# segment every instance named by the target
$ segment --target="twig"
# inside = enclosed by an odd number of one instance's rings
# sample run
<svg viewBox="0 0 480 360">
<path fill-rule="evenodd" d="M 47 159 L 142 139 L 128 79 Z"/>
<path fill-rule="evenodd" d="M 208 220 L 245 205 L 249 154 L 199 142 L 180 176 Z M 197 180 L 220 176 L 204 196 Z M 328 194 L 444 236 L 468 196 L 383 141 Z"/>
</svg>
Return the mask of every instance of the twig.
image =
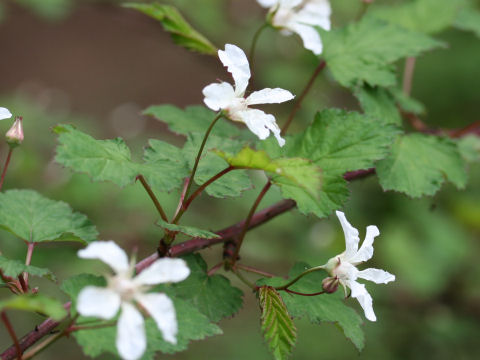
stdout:
<svg viewBox="0 0 480 360">
<path fill-rule="evenodd" d="M 32 257 L 35 246 L 35 243 L 29 241 L 27 247 L 27 253 L 25 263 L 25 265 L 29 266 L 31 262 Z M 26 272 L 22 274 L 19 276 L 23 276 L 23 278 L 28 292 L 28 273 Z"/>
<path fill-rule="evenodd" d="M 304 293 L 298 292 L 288 289 L 281 289 L 283 290 L 289 293 L 290 293 L 303 296 L 315 296 L 320 295 L 325 293 L 325 291 L 321 291 L 316 293 Z"/>
<path fill-rule="evenodd" d="M 207 271 L 207 275 L 210 276 L 211 276 L 216 272 L 224 265 L 224 261 L 223 260 L 221 261 L 212 267 L 212 268 Z"/>
<path fill-rule="evenodd" d="M 187 177 L 184 182 L 183 190 L 182 191 L 177 207 L 174 215 L 172 219 L 173 220 L 178 214 L 181 208 L 184 201 L 187 188 L 190 181 L 190 177 Z"/>
<path fill-rule="evenodd" d="M 408 57 L 405 62 L 405 65 L 403 77 L 403 91 L 405 95 L 410 96 L 412 87 L 414 70 L 415 68 L 416 58 L 414 57 Z"/>
<path fill-rule="evenodd" d="M 6 173 L 8 169 L 8 168 L 14 148 L 10 146 L 9 150 L 5 163 L 0 180 L 0 190 L 2 189 Z"/>
<path fill-rule="evenodd" d="M 15 348 L 18 360 L 22 360 L 22 350 L 20 346 L 19 342 L 12 325 L 8 318 L 8 317 L 5 311 L 2 311 L 1 314 L 2 321 L 3 321 L 8 332 L 14 343 Z"/>
<path fill-rule="evenodd" d="M 248 272 L 260 275 L 271 278 L 274 277 L 276 277 L 277 276 L 273 274 L 253 267 L 241 264 L 236 264 L 236 268 Z"/>
<path fill-rule="evenodd" d="M 147 192 L 149 196 L 154 204 L 162 219 L 166 222 L 168 222 L 168 218 L 159 201 L 155 195 L 153 191 L 142 174 L 141 176 L 141 174 L 137 176 L 137 178 L 141 183 Z"/>
</svg>

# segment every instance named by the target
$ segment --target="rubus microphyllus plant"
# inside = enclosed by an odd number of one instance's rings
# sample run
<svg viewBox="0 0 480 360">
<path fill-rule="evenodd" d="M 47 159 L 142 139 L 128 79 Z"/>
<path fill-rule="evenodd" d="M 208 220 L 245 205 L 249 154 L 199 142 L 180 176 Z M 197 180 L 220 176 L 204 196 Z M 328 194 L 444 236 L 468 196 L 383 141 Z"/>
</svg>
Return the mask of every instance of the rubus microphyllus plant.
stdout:
<svg viewBox="0 0 480 360">
<path fill-rule="evenodd" d="M 222 81 L 195 90 L 203 104 L 182 108 L 169 104 L 149 106 L 143 114 L 164 124 L 170 133 L 149 132 L 142 156 L 133 153 L 123 138 L 97 139 L 82 131 L 84 124 L 59 124 L 51 128 L 58 141 L 54 161 L 66 169 L 55 169 L 55 175 L 69 170 L 87 175 L 93 184 L 70 182 L 71 187 L 80 190 L 68 198 L 96 220 L 97 224 L 58 199 L 65 195 L 64 181 L 49 181 L 46 187 L 56 200 L 50 199 L 33 190 L 10 188 L 30 181 L 38 189 L 52 172 L 34 173 L 24 155 L 15 158 L 12 153 L 32 151 L 42 123 L 30 118 L 31 110 L 4 104 L 20 115 L 6 133 L 5 160 L 0 179 L 0 229 L 11 234 L 0 241 L 0 318 L 12 345 L 0 353 L 1 360 L 30 359 L 49 348 L 45 358 L 71 358 L 75 354 L 57 355 L 54 344 L 61 338 L 77 342 L 85 356 L 149 360 L 187 350 L 191 342 L 222 334 L 221 320 L 234 321 L 242 306 L 258 304 L 261 332 L 274 359 L 284 360 L 292 356 L 297 339 L 296 318 L 303 318 L 314 324 L 334 323 L 360 352 L 366 343 L 364 328 L 378 326 L 365 320 L 376 321 L 372 298 L 376 298 L 376 311 L 397 306 L 400 292 L 408 290 L 407 274 L 419 274 L 393 257 L 375 256 L 376 265 L 398 274 L 398 280 L 377 294 L 378 287 L 366 288 L 361 279 L 381 284 L 395 281 L 395 276 L 378 268 L 356 268 L 373 257 L 373 243 L 379 228 L 368 225 L 364 242 L 341 210 L 348 206 L 350 215 L 369 222 L 373 218 L 382 230 L 382 245 L 415 239 L 415 246 L 400 248 L 416 266 L 435 261 L 432 279 L 447 279 L 453 264 L 465 263 L 456 241 L 464 235 L 453 226 L 442 227 L 444 221 L 431 221 L 432 212 L 417 217 L 418 203 L 402 201 L 388 199 L 389 219 L 380 203 L 388 190 L 412 198 L 435 195 L 446 181 L 462 190 L 467 184 L 467 168 L 480 160 L 480 127 L 478 122 L 459 128 L 434 127 L 434 117 L 424 124 L 425 106 L 411 96 L 416 59 L 425 53 L 444 54 L 451 50 L 435 37 L 438 32 L 452 28 L 479 33 L 475 20 L 480 14 L 467 1 L 417 0 L 391 5 L 356 0 L 357 8 L 323 0 L 257 0 L 269 13 L 257 31 L 244 28 L 256 18 L 233 22 L 216 19 L 212 41 L 193 27 L 175 6 L 137 1 L 123 5 L 124 16 L 134 16 L 135 10 L 158 21 L 180 47 L 209 57 L 220 79 L 224 73 L 218 59 L 232 76 L 233 83 Z M 132 204 L 119 193 L 96 187 L 99 181 L 120 187 L 137 186 L 154 206 L 141 208 L 137 192 L 133 220 L 117 227 L 118 214 Z M 135 263 L 114 241 L 98 241 L 111 231 L 127 232 L 128 246 L 147 256 Z M 22 337 L 17 333 L 10 314 L 14 309 L 32 313 L 32 322 L 45 317 Z M 291 218 L 275 224 L 280 228 L 250 238 L 250 231 L 293 209 L 308 219 Z M 317 230 L 316 223 L 327 221 L 336 214 L 344 232 L 345 248 L 329 231 Z M 304 46 L 276 36 L 268 43 L 262 37 L 265 30 L 299 34 Z M 202 2 L 190 2 L 184 9 L 192 23 L 207 6 Z M 185 69 L 180 69 L 177 81 L 168 87 L 181 94 L 183 82 L 193 87 Z M 408 213 L 416 231 L 388 231 L 389 225 L 405 222 Z M 331 358 L 332 346 L 321 338 L 312 351 Z M 93 267 L 85 259 L 100 259 L 112 269 L 107 275 Z M 349 189 L 351 182 L 368 177 L 372 180 L 365 187 Z M 340 102 L 339 87 L 349 100 L 338 109 L 326 105 Z M 306 257 L 328 260 L 325 265 L 313 266 L 304 261 Z M 25 259 L 16 259 L 20 247 L 11 245 L 16 238 L 25 248 Z M 387 326 L 398 326 L 386 312 L 378 319 Z M 66 270 L 55 274 L 40 263 L 59 269 L 59 257 Z M 12 112 L 1 106 L 0 120 L 12 118 Z M 266 242 L 245 252 L 245 242 Z M 278 103 L 264 112 L 255 106 Z M 459 218 L 476 211 L 455 210 Z M 315 81 L 329 71 L 320 89 Z M 285 256 L 275 265 L 274 256 L 283 252 Z M 365 316 L 358 314 L 355 300 L 359 302 Z M 17 160 L 30 166 L 8 166 Z M 413 254 L 422 243 L 428 250 Z M 35 168 L 42 169 L 35 150 Z M 443 256 L 430 257 L 443 247 Z M 29 170 L 15 179 L 11 173 L 20 172 Z M 443 232 L 453 232 L 442 243 Z M 431 303 L 421 300 L 421 311 Z M 160 75 L 173 69 L 155 69 Z M 438 8 L 443 14 L 431 21 Z M 437 209 L 446 206 L 438 197 Z M 440 270 L 440 257 L 448 270 Z M 311 66 L 312 76 L 302 79 Z M 37 257 L 36 249 L 48 243 Z M 284 243 L 270 254 L 271 246 Z M 369 198 L 368 208 L 359 198 Z M 225 359 L 246 355 L 221 355 Z M 82 198 L 86 187 L 93 192 Z M 426 288 L 423 273 L 419 284 Z M 313 237 L 322 245 L 313 247 Z M 263 88 L 280 84 L 284 88 Z M 270 206 L 262 207 L 267 196 Z M 248 92 L 247 87 L 263 89 Z M 51 290 L 58 283 L 60 292 Z M 43 165 L 49 169 L 50 158 Z"/>
</svg>

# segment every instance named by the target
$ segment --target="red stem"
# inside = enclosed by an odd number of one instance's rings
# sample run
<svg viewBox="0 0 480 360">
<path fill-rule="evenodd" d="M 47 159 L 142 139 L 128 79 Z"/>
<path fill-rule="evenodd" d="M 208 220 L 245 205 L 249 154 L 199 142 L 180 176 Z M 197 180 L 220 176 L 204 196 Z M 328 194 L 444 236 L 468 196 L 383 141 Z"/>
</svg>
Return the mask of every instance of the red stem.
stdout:
<svg viewBox="0 0 480 360">
<path fill-rule="evenodd" d="M 283 290 L 289 293 L 290 293 L 303 296 L 315 296 L 320 295 L 325 293 L 325 291 L 318 292 L 316 293 L 312 293 L 308 294 L 294 291 L 287 288 L 288 289 L 281 289 Z"/>
<path fill-rule="evenodd" d="M 2 321 L 3 321 L 8 332 L 14 343 L 14 347 L 16 351 L 17 358 L 20 360 L 22 359 L 22 353 L 23 353 L 21 348 L 19 342 L 12 325 L 7 316 L 6 312 L 2 310 L 1 315 Z M 3 356 L 2 355 L 2 360 L 4 360 Z"/>
<path fill-rule="evenodd" d="M 2 189 L 4 181 L 5 176 L 8 169 L 13 150 L 13 147 L 10 147 L 9 150 L 5 163 L 2 174 L 0 180 L 0 190 Z"/>
</svg>

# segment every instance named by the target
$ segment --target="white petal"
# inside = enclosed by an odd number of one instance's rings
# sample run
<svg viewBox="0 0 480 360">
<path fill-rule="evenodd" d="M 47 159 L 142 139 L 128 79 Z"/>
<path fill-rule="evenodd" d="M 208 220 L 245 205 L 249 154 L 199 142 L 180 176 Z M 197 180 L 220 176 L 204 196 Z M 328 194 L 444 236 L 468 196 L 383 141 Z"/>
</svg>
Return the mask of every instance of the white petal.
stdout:
<svg viewBox="0 0 480 360">
<path fill-rule="evenodd" d="M 225 44 L 225 50 L 219 50 L 218 55 L 223 64 L 227 67 L 228 71 L 231 73 L 235 83 L 235 93 L 239 96 L 243 96 L 249 81 L 251 75 L 249 65 L 248 59 L 243 50 L 236 46 L 231 44 Z"/>
<path fill-rule="evenodd" d="M 275 5 L 280 1 L 276 0 L 257 0 L 257 1 L 262 7 L 267 8 L 273 7 Z"/>
<path fill-rule="evenodd" d="M 12 115 L 8 109 L 3 107 L 0 107 L 0 120 L 7 119 L 12 117 Z"/>
<path fill-rule="evenodd" d="M 84 287 L 79 294 L 77 300 L 77 310 L 81 315 L 97 317 L 104 319 L 110 319 L 114 317 L 119 310 L 121 301 L 120 295 L 110 289 L 92 286 Z"/>
<path fill-rule="evenodd" d="M 138 359 L 142 356 L 146 349 L 147 342 L 144 324 L 144 320 L 140 312 L 130 303 L 124 302 L 122 305 L 122 310 L 117 325 L 117 333 L 116 344 L 118 352 L 123 359 L 130 360 L 134 360 Z"/>
<path fill-rule="evenodd" d="M 322 54 L 323 47 L 320 36 L 317 30 L 313 26 L 295 22 L 288 22 L 287 27 L 297 34 L 302 38 L 303 44 L 305 48 L 311 51 L 316 55 Z"/>
<path fill-rule="evenodd" d="M 301 4 L 303 0 L 279 0 L 280 4 L 281 7 L 290 8 L 292 8 Z"/>
<path fill-rule="evenodd" d="M 281 103 L 293 99 L 294 95 L 290 92 L 286 90 L 279 88 L 275 88 L 273 89 L 269 88 L 265 88 L 265 89 L 251 93 L 247 98 L 245 102 L 249 105 L 265 104 L 276 103 Z"/>
<path fill-rule="evenodd" d="M 204 88 L 202 92 L 205 97 L 203 102 L 211 109 L 216 111 L 227 108 L 228 106 L 235 97 L 234 89 L 231 85 L 225 82 L 220 83 L 214 83 L 209 85 Z"/>
<path fill-rule="evenodd" d="M 372 225 L 367 227 L 366 236 L 360 248 L 356 254 L 350 258 L 350 262 L 355 265 L 362 262 L 369 260 L 373 255 L 374 251 L 373 246 L 374 238 L 380 234 L 379 229 L 375 226 Z"/>
<path fill-rule="evenodd" d="M 86 248 L 78 251 L 78 256 L 82 258 L 91 259 L 99 259 L 107 264 L 118 273 L 126 271 L 130 268 L 129 267 L 128 259 L 126 254 L 115 242 L 110 240 L 111 241 L 98 241 L 90 243 Z"/>
<path fill-rule="evenodd" d="M 372 298 L 365 288 L 365 285 L 359 283 L 355 281 L 349 281 L 349 285 L 352 290 L 351 296 L 357 299 L 359 303 L 364 311 L 366 318 L 371 321 L 376 321 L 376 317 L 373 308 L 373 302 Z"/>
<path fill-rule="evenodd" d="M 350 261 L 350 258 L 356 254 L 357 252 L 359 240 L 359 234 L 358 230 L 351 225 L 346 218 L 344 213 L 340 211 L 336 211 L 336 215 L 340 222 L 344 233 L 345 238 L 346 248 L 344 255 L 345 261 Z"/>
<path fill-rule="evenodd" d="M 245 123 L 250 130 L 262 140 L 266 139 L 269 135 L 271 131 L 276 138 L 280 146 L 282 146 L 285 144 L 285 140 L 281 137 L 280 133 L 281 131 L 277 124 L 274 116 L 270 114 L 267 114 L 260 110 L 256 109 L 248 109 L 246 110 L 237 112 L 237 116 Z"/>
<path fill-rule="evenodd" d="M 136 299 L 149 313 L 155 321 L 158 328 L 162 333 L 164 340 L 174 344 L 178 343 L 176 337 L 178 331 L 178 327 L 174 305 L 171 299 L 164 294 L 154 293 L 137 295 Z"/>
<path fill-rule="evenodd" d="M 366 269 L 358 272 L 357 275 L 358 278 L 362 278 L 366 280 L 372 281 L 378 284 L 382 284 L 380 283 L 386 284 L 390 282 L 395 280 L 395 276 L 386 271 L 379 269 L 372 268 L 368 268 Z"/>
<path fill-rule="evenodd" d="M 309 25 L 313 25 L 321 27 L 326 30 L 330 30 L 331 26 L 330 15 L 331 17 L 331 8 L 330 3 L 326 0 L 315 0 L 308 3 L 296 14 L 295 18 L 295 22 Z"/>
<path fill-rule="evenodd" d="M 153 285 L 168 282 L 178 282 L 182 281 L 188 277 L 190 273 L 190 270 L 185 261 L 181 259 L 160 258 L 134 278 L 134 282 L 141 285 Z"/>
</svg>

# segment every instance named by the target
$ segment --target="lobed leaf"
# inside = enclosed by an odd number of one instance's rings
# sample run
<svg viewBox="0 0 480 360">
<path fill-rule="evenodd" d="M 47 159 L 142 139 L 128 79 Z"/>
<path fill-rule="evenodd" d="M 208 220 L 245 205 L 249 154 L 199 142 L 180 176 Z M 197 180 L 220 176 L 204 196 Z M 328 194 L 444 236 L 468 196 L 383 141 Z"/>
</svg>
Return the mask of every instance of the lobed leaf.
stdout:
<svg viewBox="0 0 480 360">
<path fill-rule="evenodd" d="M 402 125 L 402 120 L 394 98 L 386 89 L 379 87 L 372 88 L 367 85 L 363 87 L 358 87 L 355 91 L 355 95 L 359 101 L 365 113 L 370 116 L 379 120 L 383 123 L 398 125 Z"/>
<path fill-rule="evenodd" d="M 480 37 L 480 12 L 477 7 L 476 9 L 473 5 L 462 8 L 458 13 L 456 18 L 454 22 L 454 27 L 461 30 L 473 32 L 479 39 Z"/>
<path fill-rule="evenodd" d="M 177 9 L 170 5 L 164 5 L 157 3 L 146 4 L 134 3 L 127 3 L 122 6 L 137 10 L 145 14 L 162 23 L 165 30 L 169 32 L 174 42 L 192 51 L 210 55 L 216 55 L 218 49 L 206 38 L 192 27 L 183 17 Z"/>
<path fill-rule="evenodd" d="M 63 202 L 51 200 L 44 197 L 32 190 L 10 190 L 0 194 L 0 227 L 10 232 L 25 241 L 35 243 L 49 241 L 78 241 L 86 243 L 96 240 L 98 233 L 94 225 L 89 221 L 85 215 L 79 213 L 73 212 L 69 205 Z"/>
<path fill-rule="evenodd" d="M 22 262 L 17 260 L 8 259 L 0 255 L 0 268 L 5 276 L 16 277 L 25 272 L 31 275 L 40 277 L 44 277 L 52 281 L 56 281 L 56 277 L 49 269 L 36 267 L 31 265 L 26 265 Z"/>
<path fill-rule="evenodd" d="M 17 295 L 7 299 L 0 301 L 0 311 L 9 310 L 18 310 L 41 313 L 55 320 L 60 320 L 66 316 L 67 312 L 60 301 L 40 294 L 24 294 L 20 295 Z"/>
<path fill-rule="evenodd" d="M 280 360 L 287 359 L 291 353 L 297 337 L 296 328 L 281 297 L 276 290 L 268 286 L 262 286 L 259 290 L 259 300 L 262 313 L 261 316 L 261 327 L 265 338 L 268 343 L 271 352 L 276 360 Z"/>
</svg>

